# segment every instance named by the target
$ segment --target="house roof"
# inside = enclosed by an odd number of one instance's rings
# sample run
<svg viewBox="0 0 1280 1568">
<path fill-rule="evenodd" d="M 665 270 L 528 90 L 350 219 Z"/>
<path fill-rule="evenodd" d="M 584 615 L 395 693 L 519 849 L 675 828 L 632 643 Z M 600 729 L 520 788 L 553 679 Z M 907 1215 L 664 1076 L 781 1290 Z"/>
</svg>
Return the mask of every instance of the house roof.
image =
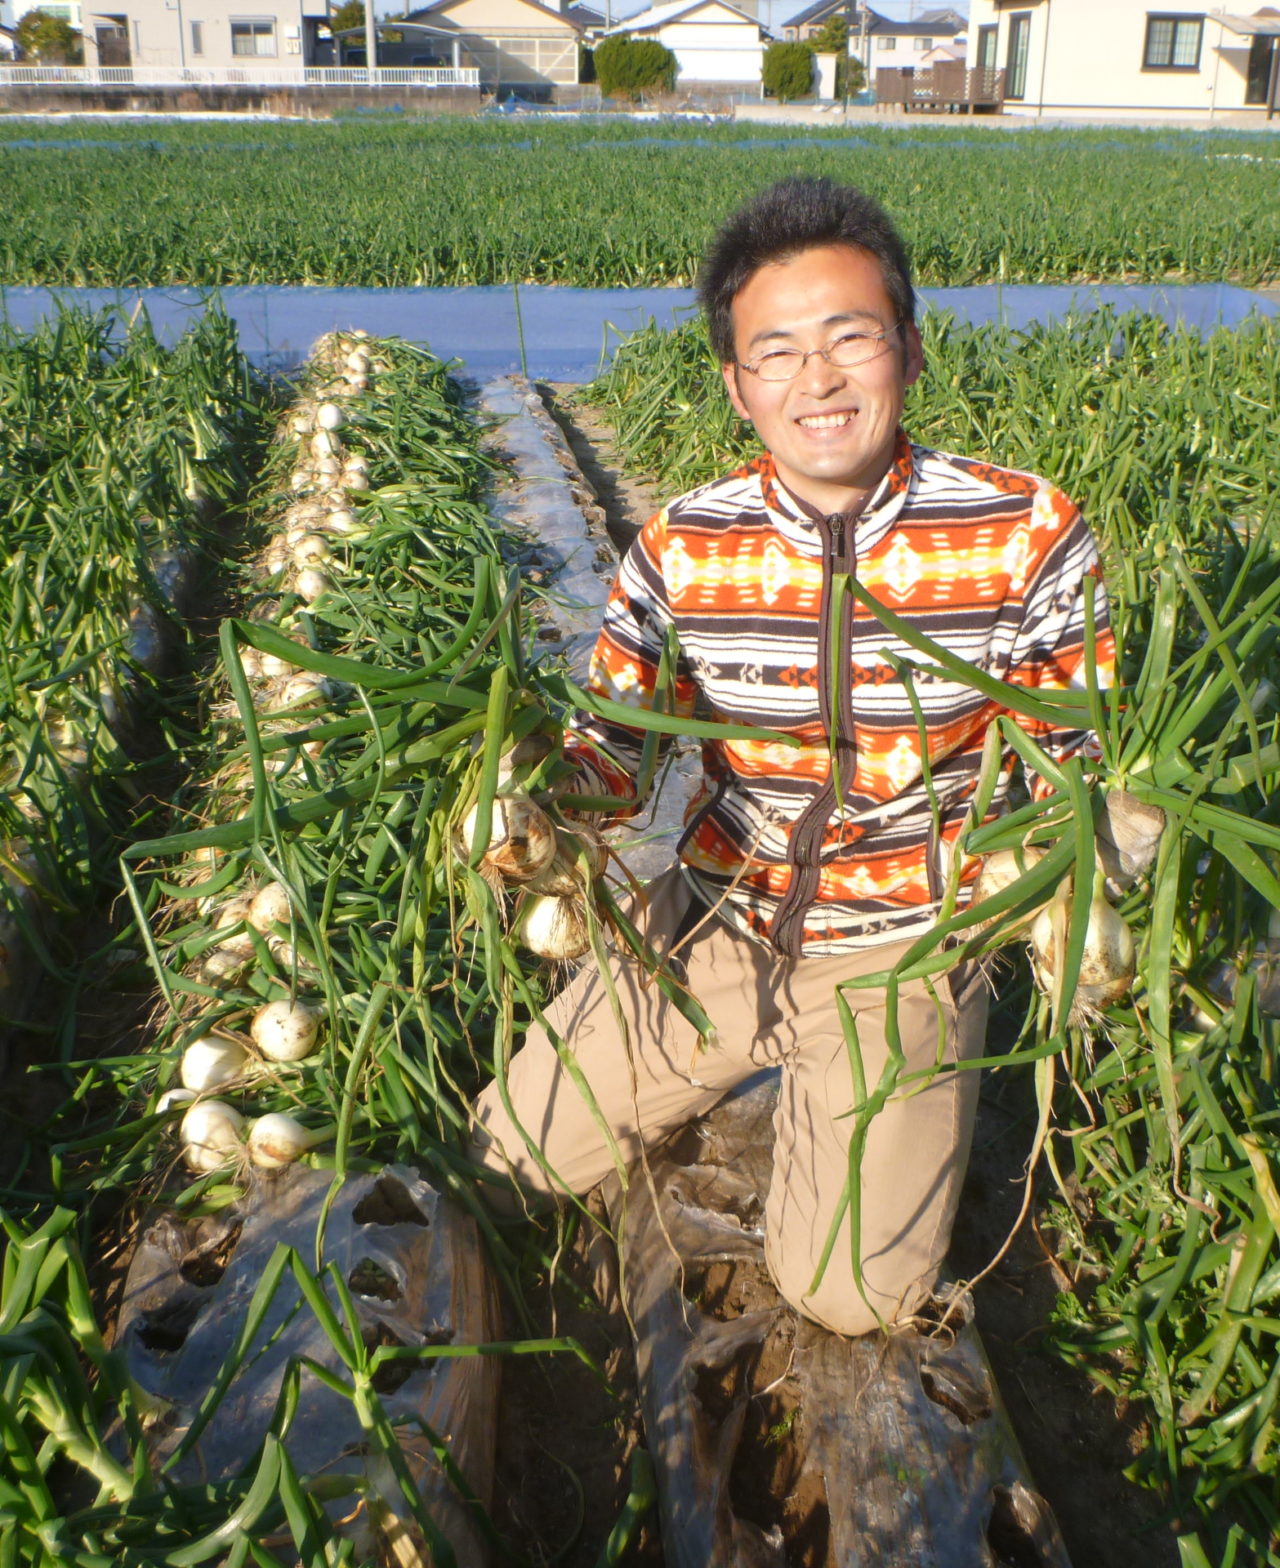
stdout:
<svg viewBox="0 0 1280 1568">
<path fill-rule="evenodd" d="M 400 18 L 387 18 L 388 22 L 393 26 L 398 22 L 411 21 L 424 21 L 434 16 L 445 15 L 459 0 L 437 0 L 437 3 L 419 8 Z M 542 4 L 540 0 L 520 0 L 530 10 L 566 23 L 580 32 L 584 26 L 583 22 L 562 12 L 554 6 Z"/>
<path fill-rule="evenodd" d="M 569 11 L 570 17 L 582 26 L 589 28 L 602 27 L 606 20 L 605 15 L 588 5 L 580 3 L 570 4 Z"/>
<path fill-rule="evenodd" d="M 1280 14 L 1271 8 L 1265 8 L 1249 16 L 1232 15 L 1221 12 L 1208 12 L 1208 19 L 1220 21 L 1228 30 L 1243 36 L 1280 36 Z"/>
<path fill-rule="evenodd" d="M 633 15 L 625 21 L 606 30 L 610 34 L 644 31 L 663 26 L 676 21 L 690 12 L 711 4 L 728 11 L 759 28 L 759 19 L 741 10 L 729 0 L 669 0 L 666 4 L 657 5 Z"/>
</svg>

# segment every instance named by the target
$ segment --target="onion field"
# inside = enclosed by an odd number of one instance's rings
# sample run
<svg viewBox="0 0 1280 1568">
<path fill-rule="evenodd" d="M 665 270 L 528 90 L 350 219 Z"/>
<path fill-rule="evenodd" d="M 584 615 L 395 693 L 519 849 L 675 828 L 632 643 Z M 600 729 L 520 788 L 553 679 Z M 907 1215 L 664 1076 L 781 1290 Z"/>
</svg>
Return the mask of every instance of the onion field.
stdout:
<svg viewBox="0 0 1280 1568">
<path fill-rule="evenodd" d="M 218 309 L 169 349 L 144 321 L 66 313 L 31 336 L 0 330 L 0 511 L 4 532 L 0 769 L 0 1064 L 42 1092 L 20 1103 L 0 1157 L 0 1568 L 290 1567 L 455 1561 L 432 1486 L 501 1561 L 560 1561 L 570 1547 L 505 1536 L 436 1428 L 392 1413 L 453 1361 L 530 1354 L 586 1362 L 572 1335 L 534 1338 L 522 1293 L 531 1273 L 557 1277 L 565 1233 L 496 1220 L 465 1152 L 470 1102 L 496 1077 L 571 962 L 622 946 L 697 1025 L 708 1021 L 641 943 L 624 912 L 626 878 L 587 820 L 574 820 L 558 740 L 569 712 L 588 703 L 544 635 L 556 592 L 492 513 L 504 467 L 465 392 L 424 345 L 330 333 L 290 383 L 255 378 Z M 1103 549 L 1122 684 L 1046 698 L 948 664 L 1004 710 L 994 732 L 1051 786 L 1047 798 L 984 822 L 994 751 L 962 848 L 1017 860 L 1009 884 L 969 905 L 957 855 L 940 922 L 884 984 L 978 957 L 1003 973 L 1016 1013 L 987 1065 L 1035 1085 L 1027 1191 L 1062 1285 L 1046 1338 L 1147 1434 L 1130 1476 L 1153 1491 L 1184 1568 L 1280 1562 L 1280 500 L 1280 325 L 1260 320 L 1207 336 L 1106 312 L 1023 332 L 925 317 L 926 373 L 909 395 L 906 428 L 921 442 L 1049 475 L 1079 502 Z M 6 284 L 688 284 L 712 225 L 745 195 L 796 167 L 858 180 L 900 217 L 921 282 L 1275 279 L 1280 271 L 1280 157 L 1271 137 L 1135 131 L 819 130 L 531 122 L 0 125 L 0 273 Z M 121 1303 L 146 1294 L 125 1268 L 155 1226 L 207 1227 L 178 1315 L 139 1313 L 163 1354 L 181 1347 L 238 1238 L 242 1206 L 290 1172 L 317 1172 L 330 1196 L 394 1163 L 421 1171 L 479 1234 L 524 1338 L 457 1344 L 437 1323 L 411 1341 L 367 1332 L 360 1305 L 389 1291 L 378 1271 L 340 1270 L 315 1240 L 274 1250 L 199 1407 L 179 1411 L 131 1360 Z M 606 419 L 625 471 L 674 496 L 754 452 L 697 324 L 635 334 L 578 400 Z M 1120 1001 L 1093 1013 L 1074 1006 L 1092 905 L 1107 898 L 1133 933 L 1137 970 Z M 307 1380 L 323 1386 L 355 1434 L 333 1465 L 310 1471 L 293 1457 Z M 309 1323 L 313 1350 L 287 1368 L 259 1427 L 238 1412 L 270 1348 L 254 1334 L 283 1319 Z M 1164 820 L 1158 858 L 1124 878 L 1096 851 L 1121 801 Z M 571 1560 L 626 1562 L 648 1502 L 640 1462 L 604 1504 L 612 1528 Z M 1101 760 L 1053 764 L 1016 721 L 1063 722 L 1063 709 L 1099 736 Z M 730 735 L 713 717 L 681 718 L 639 714 L 655 775 L 664 739 Z M 951 657 L 863 597 L 919 670 Z M 1054 964 L 1033 978 L 1023 955 L 1033 920 L 1050 926 Z M 889 1075 L 850 1119 L 853 1147 L 884 1096 L 913 1086 Z M 211 1465 L 207 1435 L 240 1422 L 242 1449 Z"/>
<path fill-rule="evenodd" d="M 0 276 L 7 285 L 313 284 L 434 286 L 520 282 L 605 286 L 690 283 L 711 228 L 750 193 L 796 169 L 852 180 L 878 197 L 901 224 L 921 284 L 1164 279 L 1263 282 L 1280 277 L 1280 151 L 1266 135 L 1133 129 L 987 131 L 861 127 L 856 132 L 671 124 L 360 120 L 342 124 L 0 124 Z M 316 199 L 339 180 L 332 199 Z"/>
</svg>

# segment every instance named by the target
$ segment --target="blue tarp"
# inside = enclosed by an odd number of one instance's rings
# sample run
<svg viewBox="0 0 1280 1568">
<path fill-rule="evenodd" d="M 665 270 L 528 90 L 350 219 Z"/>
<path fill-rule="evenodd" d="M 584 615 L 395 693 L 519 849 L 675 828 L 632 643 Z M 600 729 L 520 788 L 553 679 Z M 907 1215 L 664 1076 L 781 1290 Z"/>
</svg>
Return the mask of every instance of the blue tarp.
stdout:
<svg viewBox="0 0 1280 1568">
<path fill-rule="evenodd" d="M 190 288 L 94 289 L 0 288 L 0 312 L 13 326 L 26 331 L 65 304 L 96 309 L 115 306 L 128 316 L 142 303 L 162 339 L 170 341 L 216 296 L 238 326 L 242 348 L 253 363 L 271 371 L 288 371 L 305 359 L 314 340 L 329 329 L 362 327 L 374 335 L 395 335 L 425 343 L 443 357 L 460 359 L 468 373 L 480 379 L 508 370 L 524 370 L 532 379 L 581 383 L 594 377 L 617 338 L 653 320 L 666 327 L 688 318 L 695 305 L 692 289 L 593 289 L 533 285 L 444 288 L 229 287 L 219 290 Z M 1020 327 L 1111 304 L 1120 310 L 1143 310 L 1205 330 L 1219 324 L 1235 327 L 1252 312 L 1275 315 L 1280 302 L 1227 284 L 1175 285 L 987 286 L 920 290 L 925 308 L 949 310 L 968 323 L 998 320 Z"/>
</svg>

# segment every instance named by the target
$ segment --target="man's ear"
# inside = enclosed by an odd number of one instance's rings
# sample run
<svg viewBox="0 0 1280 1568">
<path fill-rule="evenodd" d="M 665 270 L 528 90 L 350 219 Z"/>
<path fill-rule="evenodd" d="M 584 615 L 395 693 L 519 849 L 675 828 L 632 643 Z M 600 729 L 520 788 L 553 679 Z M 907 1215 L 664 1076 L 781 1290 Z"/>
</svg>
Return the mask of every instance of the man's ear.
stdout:
<svg viewBox="0 0 1280 1568">
<path fill-rule="evenodd" d="M 721 365 L 722 377 L 732 405 L 739 416 L 747 422 L 751 422 L 751 417 L 741 397 L 738 385 L 738 366 L 732 362 L 726 362 Z"/>
<path fill-rule="evenodd" d="M 918 378 L 924 369 L 924 357 L 922 341 L 916 324 L 912 322 L 904 328 L 905 350 L 904 385 L 912 385 Z"/>
</svg>

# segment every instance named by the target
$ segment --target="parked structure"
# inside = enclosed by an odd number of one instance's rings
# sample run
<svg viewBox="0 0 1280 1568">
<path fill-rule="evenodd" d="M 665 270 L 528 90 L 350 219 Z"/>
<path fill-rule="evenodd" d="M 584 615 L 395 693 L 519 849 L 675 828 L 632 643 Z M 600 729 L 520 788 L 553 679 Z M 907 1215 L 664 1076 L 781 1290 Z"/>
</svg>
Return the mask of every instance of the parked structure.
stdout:
<svg viewBox="0 0 1280 1568">
<path fill-rule="evenodd" d="M 1005 112 L 1083 117 L 1094 113 L 1195 115 L 1210 119 L 1227 112 L 1270 118 L 1278 102 L 1280 11 L 1268 7 L 1249 15 L 1204 10 L 1184 0 L 971 0 L 970 64 L 1005 69 Z"/>
<path fill-rule="evenodd" d="M 656 40 L 676 55 L 678 87 L 685 88 L 703 85 L 759 91 L 766 33 L 754 14 L 726 0 L 672 0 L 634 15 L 606 32 Z"/>
<path fill-rule="evenodd" d="M 554 86 L 573 86 L 579 82 L 579 57 L 585 29 L 567 4 L 561 9 L 532 0 L 440 0 L 433 5 L 417 9 L 386 24 L 397 29 L 409 24 L 423 24 L 443 36 L 439 47 L 457 40 L 459 65 L 477 70 L 482 90 L 497 92 L 513 89 L 534 97 L 546 96 Z M 406 27 L 405 43 L 380 52 L 380 65 L 409 64 L 430 51 L 415 41 Z"/>
</svg>

